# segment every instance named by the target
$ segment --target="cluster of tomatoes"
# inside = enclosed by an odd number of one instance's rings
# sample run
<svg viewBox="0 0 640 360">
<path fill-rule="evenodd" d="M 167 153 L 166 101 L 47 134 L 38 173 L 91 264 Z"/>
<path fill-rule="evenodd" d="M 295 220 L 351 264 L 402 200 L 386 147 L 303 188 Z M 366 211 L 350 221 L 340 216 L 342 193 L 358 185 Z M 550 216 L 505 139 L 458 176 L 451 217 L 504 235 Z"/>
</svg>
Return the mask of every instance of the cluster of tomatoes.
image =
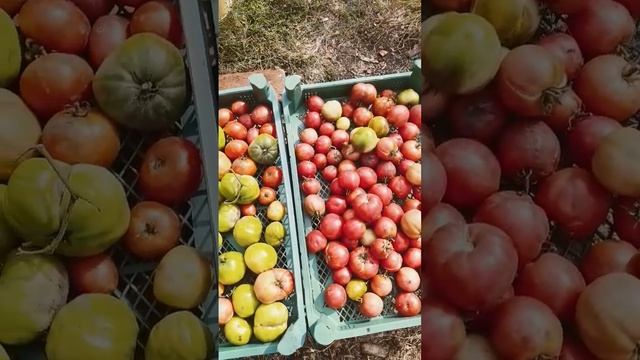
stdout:
<svg viewBox="0 0 640 360">
<path fill-rule="evenodd" d="M 383 298 L 394 293 L 393 278 L 396 286 L 395 309 L 400 316 L 413 316 L 420 313 L 421 303 L 415 292 L 419 289 L 421 258 L 420 223 L 421 148 L 419 137 L 421 122 L 421 107 L 418 93 L 410 89 L 397 94 L 389 89 L 379 93 L 372 84 L 358 83 L 352 87 L 349 100 L 342 104 L 335 100 L 326 101 L 315 95 L 307 99 L 307 112 L 304 117 L 304 128 L 300 133 L 300 142 L 295 145 L 298 175 L 302 178 L 303 206 L 305 212 L 318 227 L 306 234 L 307 250 L 312 253 L 322 253 L 324 261 L 332 273 L 333 282 L 325 288 L 324 297 L 325 305 L 337 310 L 345 307 L 348 298 L 359 303 L 359 312 L 366 317 L 376 317 L 384 312 Z M 322 188 L 328 189 L 326 199 L 322 195 Z"/>
<path fill-rule="evenodd" d="M 629 52 L 640 8 L 636 2 L 607 0 L 546 0 L 542 14 L 536 1 L 440 1 L 436 4 L 443 12 L 425 20 L 423 69 L 428 85 L 423 97 L 429 138 L 426 159 L 424 239 L 425 275 L 428 283 L 423 326 L 423 355 L 430 359 L 513 359 L 528 358 L 599 359 L 634 358 L 640 349 L 640 323 L 634 320 L 640 315 L 640 266 L 640 133 L 629 120 L 640 108 L 640 68 Z M 445 61 L 455 47 L 471 59 L 468 63 Z M 449 54 L 437 51 L 439 44 L 447 44 Z M 467 41 L 472 32 L 476 41 Z"/>
</svg>

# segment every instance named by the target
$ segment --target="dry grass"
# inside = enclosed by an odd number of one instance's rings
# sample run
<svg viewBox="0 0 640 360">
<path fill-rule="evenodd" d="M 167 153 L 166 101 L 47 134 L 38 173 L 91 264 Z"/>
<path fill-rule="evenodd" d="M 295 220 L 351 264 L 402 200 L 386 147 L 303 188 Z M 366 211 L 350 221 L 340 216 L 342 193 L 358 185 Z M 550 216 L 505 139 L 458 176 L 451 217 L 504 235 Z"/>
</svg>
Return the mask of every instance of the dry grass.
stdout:
<svg viewBox="0 0 640 360">
<path fill-rule="evenodd" d="M 288 74 L 297 74 L 302 76 L 306 82 L 319 82 L 404 71 L 410 69 L 410 59 L 419 54 L 420 11 L 421 5 L 417 0 L 246 0 L 234 1 L 232 10 L 222 22 L 220 28 L 219 46 L 220 74 L 259 70 L 280 67 Z"/>
<path fill-rule="evenodd" d="M 419 42 L 421 3 L 415 0 L 235 0 L 231 11 L 221 23 L 219 41 L 220 74 L 281 68 L 288 74 L 297 74 L 302 76 L 306 83 L 320 82 L 405 71 L 410 69 L 410 60 L 420 54 Z M 420 328 L 412 328 L 335 342 L 326 348 L 316 345 L 309 337 L 305 346 L 291 357 L 274 355 L 257 357 L 262 360 L 299 359 L 355 359 L 359 360 L 376 359 L 412 360 L 420 358 Z M 369 345 L 378 346 L 378 349 L 368 349 Z M 382 357 L 370 353 L 377 351 Z"/>
</svg>

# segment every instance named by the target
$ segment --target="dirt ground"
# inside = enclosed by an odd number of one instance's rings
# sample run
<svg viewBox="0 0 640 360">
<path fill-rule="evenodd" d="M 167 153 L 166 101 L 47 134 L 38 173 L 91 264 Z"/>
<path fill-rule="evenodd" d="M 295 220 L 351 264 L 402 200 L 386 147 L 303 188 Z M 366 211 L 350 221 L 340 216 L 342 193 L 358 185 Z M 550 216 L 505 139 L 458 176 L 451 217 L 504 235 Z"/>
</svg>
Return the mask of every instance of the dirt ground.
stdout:
<svg viewBox="0 0 640 360">
<path fill-rule="evenodd" d="M 273 69 L 282 69 L 287 75 L 296 74 L 303 77 L 303 81 L 310 83 L 402 72 L 410 69 L 411 60 L 420 54 L 419 40 L 421 17 L 421 2 L 416 0 L 234 0 L 231 11 L 220 24 L 219 49 L 220 74 L 225 74 Z M 299 359 L 355 359 L 359 360 L 378 359 L 408 360 L 420 358 L 420 328 L 412 328 L 336 342 L 327 347 L 321 347 L 308 338 L 305 346 L 291 357 L 277 356 L 263 356 L 257 358 L 262 360 Z"/>
</svg>

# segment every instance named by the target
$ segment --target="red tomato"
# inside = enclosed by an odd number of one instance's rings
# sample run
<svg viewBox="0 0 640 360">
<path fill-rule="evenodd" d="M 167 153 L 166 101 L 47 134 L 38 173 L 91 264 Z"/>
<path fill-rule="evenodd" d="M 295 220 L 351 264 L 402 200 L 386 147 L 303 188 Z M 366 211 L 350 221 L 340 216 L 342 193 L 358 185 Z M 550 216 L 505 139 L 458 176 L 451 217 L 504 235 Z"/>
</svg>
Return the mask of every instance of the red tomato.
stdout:
<svg viewBox="0 0 640 360">
<path fill-rule="evenodd" d="M 255 216 L 257 212 L 257 210 L 254 204 L 249 204 L 245 205 L 240 205 L 240 208 L 242 216 Z"/>
<path fill-rule="evenodd" d="M 352 279 L 352 275 L 351 272 L 348 267 L 346 267 L 336 270 L 334 270 L 332 274 L 332 278 L 333 282 L 343 286 L 346 286 L 348 282 Z"/>
<path fill-rule="evenodd" d="M 402 267 L 395 275 L 396 283 L 399 288 L 404 291 L 408 292 L 412 292 L 417 291 L 420 287 L 420 276 L 416 270 L 410 267 Z"/>
<path fill-rule="evenodd" d="M 307 249 L 310 253 L 314 254 L 324 250 L 327 245 L 327 240 L 325 236 L 318 230 L 313 230 L 305 237 Z"/>
<path fill-rule="evenodd" d="M 424 228 L 423 236 L 427 242 L 437 230 L 442 227 L 449 224 L 466 224 L 465 218 L 461 215 L 459 211 L 452 206 L 445 203 L 441 203 L 426 212 L 426 216 L 422 224 Z"/>
<path fill-rule="evenodd" d="M 604 222 L 612 202 L 612 197 L 597 181 L 593 176 L 585 170 L 578 168 L 565 168 L 545 179 L 539 186 L 534 200 L 546 213 L 549 219 L 554 222 L 563 232 L 573 239 L 582 240 L 592 235 L 600 224 Z"/>
<path fill-rule="evenodd" d="M 404 253 L 403 258 L 403 264 L 409 267 L 417 270 L 421 270 L 421 257 L 422 253 L 421 248 L 411 247 Z"/>
<path fill-rule="evenodd" d="M 602 116 L 589 116 L 578 120 L 568 132 L 566 138 L 566 144 L 570 159 L 577 165 L 587 170 L 591 170 L 591 164 L 593 156 L 597 147 L 605 136 L 612 132 L 621 128 L 622 126 L 618 121 Z"/>
<path fill-rule="evenodd" d="M 336 310 L 340 309 L 346 305 L 347 300 L 347 296 L 346 291 L 344 287 L 336 283 L 332 283 L 325 289 L 324 294 L 324 302 L 328 307 Z"/>
<path fill-rule="evenodd" d="M 337 148 L 343 148 L 341 147 L 349 142 L 349 134 L 344 130 L 339 129 L 334 131 L 331 135 L 332 145 Z"/>
<path fill-rule="evenodd" d="M 223 127 L 229 122 L 234 119 L 234 114 L 229 109 L 225 108 L 221 108 L 218 112 L 218 125 L 222 127 Z"/>
<path fill-rule="evenodd" d="M 412 140 L 416 140 L 418 137 L 420 133 L 420 128 L 416 125 L 413 123 L 407 123 L 402 127 L 398 130 L 400 135 L 404 141 Z"/>
<path fill-rule="evenodd" d="M 559 319 L 569 322 L 573 321 L 575 310 L 575 305 L 580 294 L 585 289 L 585 281 L 582 275 L 576 266 L 569 260 L 555 253 L 544 253 L 535 261 L 525 266 L 516 280 L 514 287 L 516 295 L 529 296 L 542 302 L 548 306 Z"/>
<path fill-rule="evenodd" d="M 565 72 L 569 80 L 573 80 L 584 63 L 584 59 L 580 48 L 574 37 L 565 33 L 555 33 L 544 37 L 538 41 L 538 44 L 552 53 L 555 57 L 561 61 L 564 66 Z"/>
<path fill-rule="evenodd" d="M 599 277 L 612 273 L 625 271 L 630 260 L 638 251 L 635 247 L 628 243 L 623 241 L 603 241 L 596 244 L 591 247 L 583 258 L 580 265 L 580 269 L 587 284 L 589 284 Z"/>
<path fill-rule="evenodd" d="M 349 192 L 346 198 L 347 205 L 350 206 L 351 206 L 354 200 L 359 196 L 363 194 L 366 194 L 366 191 L 363 189 L 359 187 Z"/>
<path fill-rule="evenodd" d="M 370 121 L 373 117 L 374 116 L 372 112 L 365 108 L 361 107 L 354 109 L 353 116 L 353 123 L 357 126 L 368 126 L 368 125 Z"/>
<path fill-rule="evenodd" d="M 364 234 L 366 229 L 366 225 L 361 221 L 357 219 L 350 219 L 343 222 L 342 229 L 342 236 L 348 240 L 353 240 L 358 241 Z"/>
<path fill-rule="evenodd" d="M 325 135 L 320 135 L 316 141 L 315 146 L 315 151 L 319 153 L 326 154 L 328 153 L 331 147 L 331 138 Z"/>
<path fill-rule="evenodd" d="M 262 175 L 262 185 L 275 189 L 279 187 L 282 182 L 282 171 L 279 167 L 275 166 L 270 166 L 265 169 Z"/>
<path fill-rule="evenodd" d="M 389 254 L 394 251 L 391 241 L 382 238 L 378 238 L 374 240 L 370 247 L 370 253 L 375 259 L 379 260 L 383 260 L 388 258 Z"/>
<path fill-rule="evenodd" d="M 342 218 L 338 215 L 330 213 L 323 217 L 318 227 L 319 229 L 328 240 L 338 240 L 342 235 Z M 333 268 L 330 264 L 330 268 L 334 269 Z M 343 267 L 343 265 L 339 267 Z"/>
<path fill-rule="evenodd" d="M 534 203 L 530 196 L 510 191 L 504 191 L 493 194 L 482 203 L 472 221 L 490 224 L 499 228 L 509 235 L 518 253 L 519 269 L 539 256 L 543 244 L 547 239 L 550 231 L 548 219 L 543 209 Z"/>
<path fill-rule="evenodd" d="M 340 185 L 337 178 L 335 178 L 331 181 L 330 186 L 330 193 L 331 195 L 344 196 L 346 195 L 346 192 Z"/>
<path fill-rule="evenodd" d="M 118 285 L 118 271 L 115 264 L 108 254 L 102 253 L 93 256 L 73 259 L 67 264 L 67 268 L 69 276 L 69 281 L 72 289 L 75 294 L 95 293 L 109 294 L 116 290 Z"/>
<path fill-rule="evenodd" d="M 328 165 L 335 165 L 337 166 L 342 160 L 342 155 L 339 150 L 335 149 L 330 149 L 326 155 L 327 161 Z"/>
<path fill-rule="evenodd" d="M 248 149 L 248 145 L 245 141 L 241 140 L 234 139 L 226 144 L 224 151 L 225 155 L 232 161 L 245 155 Z"/>
<path fill-rule="evenodd" d="M 335 130 L 335 126 L 331 123 L 329 122 L 325 122 L 320 125 L 318 130 L 319 134 L 319 135 L 323 135 L 328 136 L 330 137 Z"/>
<path fill-rule="evenodd" d="M 395 222 L 391 219 L 386 217 L 382 217 L 376 221 L 374 225 L 374 231 L 377 237 L 384 239 L 392 239 L 396 237 L 397 231 L 397 226 Z"/>
<path fill-rule="evenodd" d="M 393 240 L 393 246 L 395 251 L 399 253 L 403 253 L 407 251 L 407 250 L 410 246 L 411 238 L 407 237 L 401 230 L 397 232 L 396 236 Z"/>
<path fill-rule="evenodd" d="M 616 200 L 613 213 L 614 223 L 614 228 L 617 235 L 623 240 L 632 244 L 636 247 L 640 247 L 640 199 L 621 197 Z"/>
<path fill-rule="evenodd" d="M 404 213 L 404 211 L 401 206 L 395 203 L 388 203 L 383 209 L 382 216 L 385 217 L 390 218 L 395 224 L 399 223 Z"/>
<path fill-rule="evenodd" d="M 393 192 L 387 185 L 380 183 L 376 183 L 378 184 L 374 184 L 369 190 L 369 193 L 377 196 L 381 199 L 384 206 L 390 205 L 393 199 Z"/>
<path fill-rule="evenodd" d="M 177 47 L 182 47 L 184 43 L 183 33 L 179 11 L 176 5 L 166 0 L 152 0 L 145 3 L 138 7 L 131 18 L 129 27 L 129 31 L 133 34 L 148 32 L 158 35 L 170 41 Z"/>
<path fill-rule="evenodd" d="M 424 309 L 422 313 L 423 321 L 421 334 L 422 338 L 421 347 L 421 354 L 424 359 L 435 360 L 451 360 L 462 347 L 464 343 L 466 336 L 465 324 L 457 310 L 444 302 L 433 299 L 427 299 L 424 303 Z"/>
<path fill-rule="evenodd" d="M 270 204 L 277 199 L 277 194 L 274 189 L 267 187 L 262 187 L 259 194 L 258 201 L 259 204 L 265 206 Z"/>
<path fill-rule="evenodd" d="M 239 116 L 237 120 L 246 128 L 249 129 L 255 126 L 249 114 L 244 114 L 240 116 Z M 262 132 L 262 130 L 260 127 L 259 131 Z"/>
<path fill-rule="evenodd" d="M 312 95 L 307 99 L 306 103 L 309 110 L 309 111 L 320 112 L 325 102 L 322 98 L 316 95 Z"/>
<path fill-rule="evenodd" d="M 304 143 L 299 143 L 295 145 L 295 155 L 297 160 L 300 161 L 308 161 L 312 159 L 315 153 L 314 149 L 311 145 Z"/>
<path fill-rule="evenodd" d="M 238 101 L 233 102 L 230 107 L 232 112 L 237 116 L 240 116 L 249 113 L 249 108 L 247 103 L 243 101 L 238 100 Z"/>
<path fill-rule="evenodd" d="M 399 315 L 404 317 L 417 316 L 421 311 L 421 306 L 422 304 L 420 298 L 415 294 L 411 292 L 397 294 L 395 301 L 395 308 Z"/>
<path fill-rule="evenodd" d="M 472 94 L 459 96 L 452 99 L 448 112 L 453 135 L 457 137 L 470 138 L 481 142 L 487 145 L 492 144 L 500 134 L 507 121 L 508 113 L 504 106 L 498 98 L 492 88 L 488 87 L 478 92 Z"/>
<path fill-rule="evenodd" d="M 400 199 L 406 199 L 412 191 L 411 185 L 404 176 L 396 176 L 391 179 L 388 185 L 396 197 Z"/>
<path fill-rule="evenodd" d="M 381 116 L 385 117 L 390 110 L 395 104 L 395 102 L 391 99 L 387 97 L 383 96 L 376 98 L 372 105 L 372 111 L 375 116 Z"/>
<path fill-rule="evenodd" d="M 269 123 L 262 125 L 259 130 L 259 133 L 262 134 L 268 134 L 274 137 L 277 137 L 275 125 L 272 123 Z"/>
<path fill-rule="evenodd" d="M 251 119 L 255 124 L 262 125 L 273 122 L 273 115 L 271 109 L 265 105 L 260 104 L 256 106 L 250 114 Z"/>
<path fill-rule="evenodd" d="M 370 280 L 369 285 L 372 292 L 381 297 L 385 297 L 391 293 L 393 286 L 390 277 L 381 274 L 377 274 Z"/>
<path fill-rule="evenodd" d="M 104 60 L 127 39 L 129 21 L 121 16 L 115 15 L 105 15 L 97 19 L 91 30 L 88 43 L 88 52 L 91 65 L 97 70 Z"/>
<path fill-rule="evenodd" d="M 486 198 L 497 191 L 500 185 L 501 169 L 498 161 L 489 148 L 477 141 L 466 139 L 454 139 L 441 144 L 435 151 L 445 169 L 447 178 L 447 187 L 443 201 L 461 209 L 475 208 Z"/>
<path fill-rule="evenodd" d="M 372 168 L 363 166 L 364 167 L 360 167 L 356 170 L 360 180 L 359 186 L 365 190 L 368 190 L 377 183 L 377 176 L 375 172 Z"/>
<path fill-rule="evenodd" d="M 377 295 L 370 292 L 368 292 L 363 295 L 362 300 L 359 305 L 359 310 L 362 315 L 370 318 L 380 316 L 384 308 L 384 304 L 381 298 Z"/>
<path fill-rule="evenodd" d="M 241 175 L 245 175 L 254 176 L 257 171 L 257 166 L 254 161 L 247 157 L 242 157 L 233 161 L 232 165 L 232 169 L 236 174 Z"/>
<path fill-rule="evenodd" d="M 395 251 L 391 251 L 385 259 L 381 260 L 380 265 L 387 271 L 391 273 L 398 272 L 402 267 L 403 263 L 403 259 L 401 254 Z"/>
<path fill-rule="evenodd" d="M 314 178 L 317 172 L 317 170 L 316 166 L 313 162 L 307 160 L 300 162 L 297 167 L 298 172 L 298 174 L 304 178 Z"/>
<path fill-rule="evenodd" d="M 240 123 L 236 120 L 231 120 L 233 121 L 228 122 L 223 129 L 225 133 L 232 138 L 240 140 L 245 140 L 247 136 L 247 128 Z"/>
<path fill-rule="evenodd" d="M 324 250 L 324 258 L 326 263 L 329 268 L 333 270 L 337 270 L 342 268 L 346 266 L 349 262 L 349 258 L 350 254 L 348 249 L 343 245 L 339 243 L 334 241 L 329 241 Z"/>
<path fill-rule="evenodd" d="M 304 143 L 306 143 L 313 146 L 317 140 L 318 138 L 318 134 L 316 130 L 312 128 L 306 128 L 300 132 L 300 141 Z"/>
<path fill-rule="evenodd" d="M 392 162 L 388 161 L 383 161 L 385 162 L 380 162 L 376 167 L 376 173 L 379 179 L 384 181 L 388 180 L 396 175 L 397 169 L 396 171 L 396 167 Z"/>
<path fill-rule="evenodd" d="M 510 286 L 515 278 L 517 267 L 517 253 L 508 235 L 501 230 L 491 225 L 478 223 L 468 225 L 450 224 L 440 228 L 425 245 L 426 270 L 429 275 L 430 283 L 449 303 L 467 311 L 476 311 L 485 309 L 499 300 Z M 470 243 L 474 244 L 473 248 L 468 248 Z"/>
<path fill-rule="evenodd" d="M 326 208 L 328 213 L 333 214 L 342 215 L 346 211 L 347 207 L 346 199 L 342 196 L 334 195 L 330 195 L 326 202 Z"/>
<path fill-rule="evenodd" d="M 408 108 L 404 105 L 394 105 L 388 112 L 386 117 L 390 125 L 398 129 L 405 125 L 408 121 L 410 116 L 410 112 Z"/>
<path fill-rule="evenodd" d="M 256 128 L 257 127 L 253 127 L 249 129 L 248 129 L 247 133 L 246 142 L 249 144 L 251 144 L 257 137 L 260 133 L 260 129 Z"/>
<path fill-rule="evenodd" d="M 378 261 L 372 256 L 367 248 L 363 247 L 359 247 L 351 252 L 349 260 L 349 267 L 351 271 L 354 275 L 360 279 L 364 280 L 368 280 L 374 277 L 378 273 L 379 265 Z"/>
<path fill-rule="evenodd" d="M 381 199 L 376 195 L 370 193 L 358 196 L 353 202 L 352 206 L 358 218 L 369 224 L 373 223 L 381 217 L 383 204 Z"/>
<path fill-rule="evenodd" d="M 493 346 L 499 356 L 506 359 L 531 359 L 548 357 L 556 359 L 559 355 L 562 347 L 563 331 L 561 323 L 548 306 L 537 300 L 528 297 L 516 296 L 501 305 L 494 316 L 494 322 L 490 338 Z"/>
<path fill-rule="evenodd" d="M 321 117 L 319 112 L 311 111 L 309 111 L 305 116 L 304 121 L 305 127 L 309 128 L 318 129 L 319 129 L 322 123 Z"/>
<path fill-rule="evenodd" d="M 311 161 L 315 164 L 317 169 L 319 170 L 323 170 L 327 165 L 327 159 L 326 155 L 318 153 L 314 155 Z"/>
</svg>

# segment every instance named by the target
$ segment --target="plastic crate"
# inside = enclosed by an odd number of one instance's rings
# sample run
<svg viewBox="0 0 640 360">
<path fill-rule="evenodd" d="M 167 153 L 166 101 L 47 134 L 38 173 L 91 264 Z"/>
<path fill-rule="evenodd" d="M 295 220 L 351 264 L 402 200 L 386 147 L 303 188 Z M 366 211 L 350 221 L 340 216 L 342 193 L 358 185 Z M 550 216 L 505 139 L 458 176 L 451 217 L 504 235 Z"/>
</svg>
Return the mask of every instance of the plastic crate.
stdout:
<svg viewBox="0 0 640 360">
<path fill-rule="evenodd" d="M 420 316 L 410 317 L 399 317 L 394 313 L 393 298 L 395 291 L 384 299 L 384 310 L 382 316 L 372 319 L 368 319 L 359 314 L 358 307 L 350 300 L 345 307 L 338 311 L 325 307 L 323 296 L 324 289 L 332 282 L 331 273 L 321 256 L 308 253 L 304 239 L 305 235 L 317 226 L 319 222 L 306 215 L 302 208 L 302 197 L 297 167 L 291 167 L 297 230 L 300 235 L 301 261 L 308 266 L 303 267 L 303 280 L 307 319 L 312 336 L 319 344 L 327 345 L 338 339 L 350 338 L 403 328 L 419 326 L 421 322 Z M 327 100 L 343 100 L 347 98 L 352 85 L 359 82 L 373 83 L 379 90 L 387 88 L 397 90 L 412 88 L 421 94 L 421 81 L 420 60 L 415 60 L 413 72 L 338 81 L 326 83 L 303 85 L 299 76 L 289 76 L 285 81 L 285 92 L 282 96 L 284 119 L 290 157 L 293 161 L 295 144 L 299 142 L 299 134 L 303 127 L 303 118 L 306 111 L 305 99 L 313 95 L 318 95 Z M 318 173 L 316 177 L 322 184 L 320 195 L 326 199 L 330 193 L 328 185 Z"/>
<path fill-rule="evenodd" d="M 293 271 L 296 286 L 295 291 L 290 297 L 283 302 L 289 310 L 289 326 L 286 332 L 277 342 L 261 343 L 253 338 L 249 344 L 242 346 L 235 346 L 228 343 L 224 337 L 222 329 L 217 337 L 219 359 L 231 359 L 276 353 L 289 356 L 304 344 L 306 329 L 301 271 L 297 230 L 293 220 L 294 208 L 290 176 L 290 162 L 286 155 L 285 137 L 281 121 L 279 103 L 275 92 L 262 74 L 256 74 L 249 77 L 251 86 L 220 91 L 219 98 L 220 107 L 229 107 L 234 100 L 244 100 L 251 108 L 259 103 L 268 104 L 272 107 L 276 128 L 280 156 L 275 164 L 283 170 L 283 182 L 277 190 L 278 198 L 285 206 L 286 210 L 285 217 L 282 221 L 286 235 L 282 245 L 276 248 L 278 256 L 277 268 L 286 268 Z M 224 243 L 220 253 L 228 251 L 243 251 L 242 247 L 238 246 L 231 233 L 225 233 L 224 238 Z M 266 218 L 266 207 L 257 205 L 257 215 L 265 227 L 269 222 Z M 256 276 L 247 270 L 247 274 L 241 283 L 252 283 Z M 262 173 L 266 166 L 259 166 L 256 178 L 261 182 Z M 233 287 L 225 287 L 225 295 L 231 294 Z"/>
<path fill-rule="evenodd" d="M 187 204 L 174 209 L 178 215 L 182 226 L 180 243 L 197 248 L 202 255 L 211 260 L 212 272 L 216 263 L 215 240 L 212 218 L 217 212 L 217 201 L 212 201 L 217 180 L 217 156 L 210 150 L 217 147 L 217 128 L 214 120 L 217 82 L 211 80 L 217 48 L 214 34 L 211 1 L 187 1 L 179 0 L 186 45 L 185 62 L 189 76 L 192 100 L 180 121 L 176 122 L 172 132 L 193 142 L 201 151 L 204 170 L 204 176 L 199 190 Z M 144 359 L 144 348 L 151 328 L 162 318 L 175 310 L 158 303 L 154 298 L 152 291 L 153 270 L 157 267 L 157 262 L 141 262 L 116 245 L 110 252 L 119 272 L 119 285 L 113 295 L 125 301 L 135 314 L 139 329 L 135 359 Z M 139 167 L 146 149 L 162 136 L 145 134 L 121 129 L 121 146 L 118 157 L 110 169 L 123 185 L 130 205 L 134 205 L 143 199 L 136 189 Z M 205 302 L 193 311 L 213 332 L 217 329 L 217 298 L 214 284 Z M 44 348 L 46 336 L 42 336 L 34 343 L 27 346 L 6 348 L 13 359 L 45 360 Z"/>
</svg>

